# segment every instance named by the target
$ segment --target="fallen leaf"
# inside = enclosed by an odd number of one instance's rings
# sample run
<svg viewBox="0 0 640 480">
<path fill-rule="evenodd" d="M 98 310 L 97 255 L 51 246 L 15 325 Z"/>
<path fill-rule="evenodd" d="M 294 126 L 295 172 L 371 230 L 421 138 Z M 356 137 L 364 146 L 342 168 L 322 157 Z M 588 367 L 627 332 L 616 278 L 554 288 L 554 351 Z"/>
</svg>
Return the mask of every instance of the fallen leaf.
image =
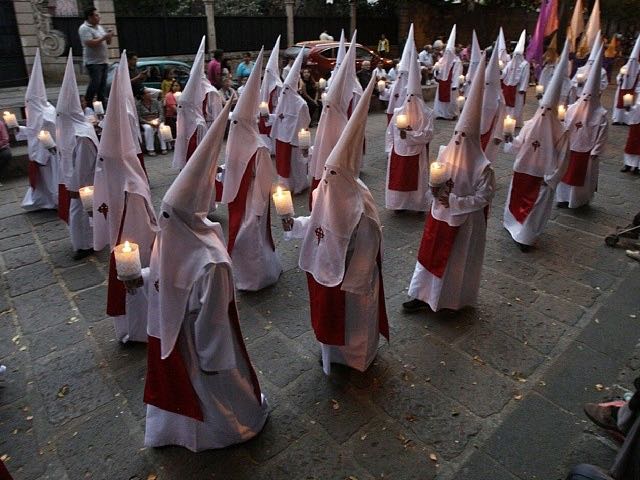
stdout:
<svg viewBox="0 0 640 480">
<path fill-rule="evenodd" d="M 332 405 L 333 410 L 338 410 L 340 409 L 340 405 L 338 401 L 334 399 L 331 399 Z"/>
<path fill-rule="evenodd" d="M 434 461 L 435 463 L 438 460 L 437 455 L 434 453 L 430 453 L 429 456 L 430 460 Z"/>
<path fill-rule="evenodd" d="M 405 416 L 405 419 L 409 422 L 414 422 L 416 421 L 416 417 L 412 414 L 409 414 Z"/>
<path fill-rule="evenodd" d="M 518 394 L 514 396 L 514 399 L 516 400 L 520 400 L 524 397 L 523 396 L 522 394 Z"/>
<path fill-rule="evenodd" d="M 147 480 L 157 480 L 157 478 L 158 478 L 156 474 L 153 473 L 148 475 Z"/>
<path fill-rule="evenodd" d="M 28 348 L 26 346 L 22 346 L 19 350 L 20 351 L 24 351 Z"/>
<path fill-rule="evenodd" d="M 70 388 L 68 384 L 65 384 L 58 390 L 57 395 L 58 398 L 62 398 L 66 396 L 66 395 L 69 391 Z"/>
<path fill-rule="evenodd" d="M 596 390 L 599 391 L 605 390 L 604 389 L 605 387 L 601 384 L 596 384 L 595 387 Z"/>
<path fill-rule="evenodd" d="M 26 420 L 29 421 L 33 420 L 34 417 L 32 416 L 28 416 L 27 415 Z"/>
<path fill-rule="evenodd" d="M 359 438 L 363 441 L 367 438 L 368 434 L 366 433 L 364 434 Z"/>
</svg>

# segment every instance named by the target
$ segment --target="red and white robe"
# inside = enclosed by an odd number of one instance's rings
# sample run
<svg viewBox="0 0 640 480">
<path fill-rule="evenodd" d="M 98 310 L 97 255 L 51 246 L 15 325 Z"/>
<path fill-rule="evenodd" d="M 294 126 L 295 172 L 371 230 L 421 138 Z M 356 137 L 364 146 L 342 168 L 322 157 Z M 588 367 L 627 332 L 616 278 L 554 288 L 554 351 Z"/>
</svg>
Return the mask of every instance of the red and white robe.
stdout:
<svg viewBox="0 0 640 480">
<path fill-rule="evenodd" d="M 459 76 L 463 73 L 463 65 L 457 56 L 448 72 L 438 72 L 436 76 L 437 86 L 433 108 L 435 118 L 453 119 L 457 117 L 459 113 L 457 104 L 458 80 Z"/>
</svg>

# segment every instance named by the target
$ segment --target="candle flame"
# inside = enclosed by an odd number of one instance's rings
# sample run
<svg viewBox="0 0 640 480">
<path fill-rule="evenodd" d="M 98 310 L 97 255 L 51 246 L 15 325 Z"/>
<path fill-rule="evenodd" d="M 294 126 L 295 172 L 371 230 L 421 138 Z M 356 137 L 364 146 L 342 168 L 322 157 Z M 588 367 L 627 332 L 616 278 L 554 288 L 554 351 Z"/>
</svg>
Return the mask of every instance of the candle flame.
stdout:
<svg viewBox="0 0 640 480">
<path fill-rule="evenodd" d="M 122 250 L 123 253 L 130 253 L 132 250 L 131 246 L 129 242 L 130 241 L 125 241 Z"/>
<path fill-rule="evenodd" d="M 10 114 L 10 112 L 8 111 L 4 111 L 3 114 L 5 116 L 9 116 Z"/>
<path fill-rule="evenodd" d="M 282 187 L 278 186 L 277 186 L 276 190 L 276 194 L 279 196 L 283 195 L 282 194 Z"/>
</svg>

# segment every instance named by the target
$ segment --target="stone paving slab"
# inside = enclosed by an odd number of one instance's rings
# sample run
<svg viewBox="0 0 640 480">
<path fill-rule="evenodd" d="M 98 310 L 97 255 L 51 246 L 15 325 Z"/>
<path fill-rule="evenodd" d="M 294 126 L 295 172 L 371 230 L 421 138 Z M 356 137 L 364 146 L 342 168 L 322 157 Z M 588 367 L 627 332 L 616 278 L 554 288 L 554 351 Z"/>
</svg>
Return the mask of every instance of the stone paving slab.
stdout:
<svg viewBox="0 0 640 480">
<path fill-rule="evenodd" d="M 12 179 L 0 187 L 0 360 L 9 367 L 9 379 L 0 389 L 0 451 L 16 480 L 97 478 L 145 480 L 151 474 L 162 480 L 193 478 L 258 479 L 487 479 L 560 479 L 572 463 L 590 461 L 606 467 L 614 451 L 610 440 L 586 421 L 580 410 L 582 402 L 602 400 L 629 388 L 640 367 L 640 310 L 638 266 L 619 250 L 604 247 L 603 236 L 619 225 L 626 225 L 637 211 L 639 177 L 618 173 L 627 127 L 611 127 L 609 147 L 602 157 L 599 190 L 591 207 L 572 211 L 554 209 L 545 233 L 531 253 L 520 253 L 500 223 L 513 159 L 500 153 L 495 165 L 498 188 L 489 219 L 482 285 L 477 306 L 454 313 L 407 315 L 401 313 L 424 223 L 424 214 L 396 214 L 383 209 L 386 160 L 383 151 L 385 115 L 371 114 L 367 126 L 367 153 L 363 176 L 379 206 L 384 238 L 384 278 L 392 341 L 382 342 L 374 365 L 365 373 L 338 367 L 326 378 L 318 365 L 319 348 L 310 328 L 306 276 L 297 266 L 299 242 L 284 242 L 275 213 L 272 232 L 285 269 L 278 283 L 258 293 L 237 293 L 243 334 L 272 411 L 262 434 L 242 445 L 195 455 L 181 448 L 145 449 L 143 389 L 146 370 L 146 345 L 121 345 L 115 340 L 112 320 L 105 316 L 106 252 L 74 262 L 66 227 L 53 212 L 22 212 L 18 206 L 28 183 L 25 178 Z M 174 177 L 170 155 L 147 158 L 153 200 L 157 205 Z M 437 119 L 431 153 L 449 139 L 455 123 Z M 296 212 L 306 213 L 307 193 L 294 197 Z M 220 207 L 213 218 L 227 228 L 226 208 Z M 605 103 L 611 103 L 613 90 L 605 93 Z"/>
</svg>

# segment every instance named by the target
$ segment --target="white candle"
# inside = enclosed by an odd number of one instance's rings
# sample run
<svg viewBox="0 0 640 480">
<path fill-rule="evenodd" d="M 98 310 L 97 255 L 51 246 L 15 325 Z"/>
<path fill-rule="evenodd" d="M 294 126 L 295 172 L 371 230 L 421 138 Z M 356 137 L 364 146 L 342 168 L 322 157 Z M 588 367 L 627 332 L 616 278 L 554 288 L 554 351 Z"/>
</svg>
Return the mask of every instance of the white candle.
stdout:
<svg viewBox="0 0 640 480">
<path fill-rule="evenodd" d="M 275 193 L 272 196 L 276 209 L 278 215 L 283 216 L 294 216 L 294 209 L 291 194 L 291 192 L 287 190 L 283 190 L 280 186 L 278 186 Z"/>
<path fill-rule="evenodd" d="M 448 171 L 447 164 L 443 162 L 435 161 L 430 165 L 430 173 L 429 184 L 434 187 L 439 187 L 446 183 L 448 179 Z"/>
<path fill-rule="evenodd" d="M 3 114 L 3 119 L 8 128 L 18 128 L 18 123 L 16 117 L 16 115 L 6 110 Z"/>
<path fill-rule="evenodd" d="M 405 129 L 409 127 L 409 120 L 407 115 L 405 114 L 398 114 L 396 117 L 396 125 L 398 129 Z"/>
<path fill-rule="evenodd" d="M 463 108 L 465 102 L 465 98 L 463 95 L 459 95 L 457 98 L 457 105 L 460 110 Z"/>
<path fill-rule="evenodd" d="M 55 147 L 56 145 L 49 131 L 45 130 L 41 130 L 38 135 L 38 139 L 42 144 L 45 148 L 50 149 Z"/>
<path fill-rule="evenodd" d="M 156 127 L 158 126 L 160 122 L 158 118 L 154 119 L 150 121 L 151 125 L 155 126 Z"/>
<path fill-rule="evenodd" d="M 620 74 L 624 76 L 625 75 L 626 75 L 628 70 L 626 66 L 622 66 L 620 70 Z"/>
<path fill-rule="evenodd" d="M 327 81 L 323 78 L 320 78 L 318 82 L 319 87 L 322 91 L 323 90 L 325 89 L 327 85 Z"/>
<path fill-rule="evenodd" d="M 541 96 L 544 92 L 544 85 L 540 84 L 537 84 L 535 88 L 536 95 L 537 95 Z"/>
<path fill-rule="evenodd" d="M 629 93 L 628 93 L 623 96 L 623 103 L 625 107 L 630 107 L 632 106 L 634 101 L 634 97 L 633 94 Z"/>
<path fill-rule="evenodd" d="M 173 141 L 173 139 L 171 130 L 170 126 L 166 125 L 163 123 L 161 123 L 159 128 L 159 132 L 161 137 L 165 142 L 169 142 Z"/>
<path fill-rule="evenodd" d="M 564 122 L 566 114 L 566 107 L 563 105 L 559 105 L 558 108 L 558 120 L 562 122 Z"/>
<path fill-rule="evenodd" d="M 459 85 L 463 85 L 464 84 L 466 79 L 465 75 L 462 75 L 462 74 L 458 77 Z"/>
<path fill-rule="evenodd" d="M 114 250 L 116 264 L 117 278 L 123 281 L 134 280 L 141 277 L 141 265 L 138 244 L 129 241 L 125 241 L 124 244 L 117 245 Z"/>
<path fill-rule="evenodd" d="M 259 111 L 260 115 L 264 116 L 268 116 L 269 114 L 269 108 L 268 103 L 263 101 L 259 105 Z"/>
<path fill-rule="evenodd" d="M 383 80 L 379 80 L 377 83 L 377 88 L 379 92 L 383 92 L 385 90 L 386 86 L 386 82 Z"/>
<path fill-rule="evenodd" d="M 81 202 L 85 211 L 88 212 L 92 212 L 93 210 L 94 186 L 86 186 L 79 189 L 79 193 Z"/>
<path fill-rule="evenodd" d="M 498 61 L 500 70 L 502 70 L 504 67 L 504 62 L 501 60 Z"/>
<path fill-rule="evenodd" d="M 302 128 L 298 133 L 298 145 L 300 148 L 307 149 L 309 148 L 311 144 L 310 137 L 310 131 L 306 129 Z"/>
<path fill-rule="evenodd" d="M 94 101 L 93 104 L 93 109 L 97 116 L 98 115 L 104 115 L 105 111 L 104 110 L 103 103 L 100 101 Z"/>
<path fill-rule="evenodd" d="M 583 73 L 577 73 L 576 76 L 576 78 L 578 85 L 582 86 L 584 84 L 585 76 Z"/>
<path fill-rule="evenodd" d="M 504 134 L 509 135 L 513 135 L 515 131 L 516 124 L 516 120 L 509 115 L 507 115 L 504 120 L 503 125 L 503 130 Z"/>
</svg>

